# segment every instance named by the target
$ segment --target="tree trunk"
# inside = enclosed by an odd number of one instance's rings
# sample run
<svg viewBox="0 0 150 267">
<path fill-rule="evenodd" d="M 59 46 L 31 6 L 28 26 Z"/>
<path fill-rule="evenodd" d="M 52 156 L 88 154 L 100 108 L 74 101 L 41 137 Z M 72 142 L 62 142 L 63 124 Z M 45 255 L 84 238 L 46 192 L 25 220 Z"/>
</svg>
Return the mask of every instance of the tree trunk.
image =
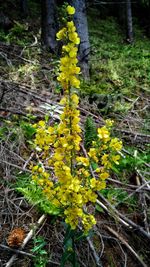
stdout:
<svg viewBox="0 0 150 267">
<path fill-rule="evenodd" d="M 25 0 L 20 0 L 20 5 L 21 15 L 23 18 L 27 17 L 28 13 L 28 3 L 27 2 L 29 1 Z"/>
<path fill-rule="evenodd" d="M 133 32 L 132 17 L 132 11 L 131 4 L 131 0 L 126 0 L 126 4 L 127 18 L 127 41 L 130 43 L 134 42 L 133 41 Z"/>
<path fill-rule="evenodd" d="M 88 26 L 86 12 L 86 7 L 85 0 L 72 0 L 71 3 L 75 8 L 76 10 L 76 12 L 74 16 L 74 20 L 81 42 L 80 41 L 79 52 L 79 60 L 82 73 L 82 74 L 85 79 L 89 79 L 89 65 L 88 63 L 89 59 L 90 47 L 88 31 Z"/>
<path fill-rule="evenodd" d="M 43 46 L 47 49 L 49 49 L 52 53 L 56 53 L 57 51 L 57 46 L 56 35 L 57 31 L 56 16 L 56 4 L 55 0 L 41 0 L 41 42 Z"/>
</svg>

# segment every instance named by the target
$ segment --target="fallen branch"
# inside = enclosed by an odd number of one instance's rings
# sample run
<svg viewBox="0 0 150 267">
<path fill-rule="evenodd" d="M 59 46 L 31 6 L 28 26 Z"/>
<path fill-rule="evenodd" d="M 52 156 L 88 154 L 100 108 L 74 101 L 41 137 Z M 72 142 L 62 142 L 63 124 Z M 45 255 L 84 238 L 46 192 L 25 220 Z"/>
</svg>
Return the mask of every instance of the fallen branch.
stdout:
<svg viewBox="0 0 150 267">
<path fill-rule="evenodd" d="M 3 249 L 7 250 L 11 252 L 13 252 L 17 254 L 19 254 L 30 257 L 35 257 L 33 254 L 22 251 L 17 249 L 13 249 L 5 245 L 1 244 L 0 243 L 0 247 Z"/>
<path fill-rule="evenodd" d="M 132 132 L 128 130 L 122 129 L 115 129 L 115 131 L 120 131 L 118 132 L 126 133 L 126 134 L 135 136 L 135 138 L 138 137 L 145 137 L 146 139 L 150 139 L 150 135 L 141 133 Z"/>
<path fill-rule="evenodd" d="M 22 170 L 20 171 L 25 171 L 31 173 L 31 171 L 22 167 L 19 166 L 10 162 L 4 161 L 0 159 L 0 163 L 12 166 L 12 167 Z"/>
<path fill-rule="evenodd" d="M 128 227 L 128 228 L 132 229 L 132 228 L 129 224 L 114 213 L 113 214 L 113 218 L 114 216 L 116 220 L 126 227 Z M 97 199 L 96 202 L 99 206 L 105 210 L 111 217 L 112 215 L 111 209 L 110 211 L 102 202 Z"/>
<path fill-rule="evenodd" d="M 146 232 L 143 228 L 135 223 L 129 219 L 124 215 L 121 214 L 116 208 L 112 206 L 109 202 L 103 195 L 98 192 L 97 193 L 101 199 L 105 202 L 110 209 L 111 212 L 112 210 L 114 214 L 118 216 L 117 217 L 123 220 L 123 222 L 124 222 L 131 226 L 132 228 L 137 230 L 143 235 L 147 238 L 150 239 L 150 234 Z"/>
<path fill-rule="evenodd" d="M 136 258 L 140 263 L 143 267 L 148 267 L 143 261 L 140 257 L 133 249 L 127 242 L 128 241 L 124 240 L 125 239 L 121 236 L 113 229 L 108 226 L 105 226 L 109 231 L 110 232 L 122 242 L 122 244 L 124 244 Z"/>
<path fill-rule="evenodd" d="M 93 255 L 96 263 L 96 266 L 101 267 L 103 267 L 99 257 L 96 252 L 95 248 L 90 238 L 88 237 L 86 238 L 88 242 Z"/>
</svg>

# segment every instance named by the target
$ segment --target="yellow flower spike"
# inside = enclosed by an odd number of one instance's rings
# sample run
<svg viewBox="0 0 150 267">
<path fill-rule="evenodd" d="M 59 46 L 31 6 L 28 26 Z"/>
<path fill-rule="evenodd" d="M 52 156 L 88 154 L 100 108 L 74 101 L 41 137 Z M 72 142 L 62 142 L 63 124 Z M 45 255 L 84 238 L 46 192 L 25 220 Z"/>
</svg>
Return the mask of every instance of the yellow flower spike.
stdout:
<svg viewBox="0 0 150 267">
<path fill-rule="evenodd" d="M 98 137 L 97 140 L 92 142 L 91 148 L 87 151 L 89 158 L 84 157 L 80 145 L 83 136 L 81 128 L 79 124 L 80 120 L 80 113 L 78 109 L 79 99 L 78 95 L 73 90 L 80 87 L 80 81 L 77 76 L 80 72 L 80 67 L 77 66 L 78 61 L 77 56 L 78 49 L 77 45 L 80 43 L 80 39 L 73 21 L 68 21 L 65 26 L 57 34 L 57 39 L 65 42 L 62 48 L 62 56 L 60 60 L 59 74 L 57 78 L 64 92 L 64 96 L 60 102 L 60 105 L 63 105 L 63 111 L 60 115 L 60 123 L 54 126 L 48 125 L 46 121 L 41 121 L 35 126 L 36 130 L 35 139 L 36 153 L 41 162 L 34 166 L 31 166 L 32 174 L 32 178 L 36 185 L 39 185 L 43 193 L 51 204 L 64 211 L 64 218 L 67 224 L 69 224 L 72 229 L 76 229 L 79 224 L 81 224 L 85 233 L 89 231 L 96 222 L 94 217 L 92 214 L 88 214 L 88 203 L 94 202 L 95 204 L 97 197 L 96 191 L 106 188 L 106 184 L 105 180 L 109 177 L 109 170 L 114 163 L 117 165 L 120 157 L 117 153 L 122 148 L 122 142 L 115 138 L 111 138 L 110 129 L 113 123 L 111 120 L 106 120 L 106 125 L 97 130 Z M 94 170 L 98 177 L 95 178 L 91 177 L 90 170 L 90 164 L 93 163 L 96 165 L 96 170 Z M 67 12 L 69 15 L 73 15 L 75 11 L 74 7 L 70 6 L 67 6 Z M 51 168 L 45 170 L 48 165 Z"/>
<path fill-rule="evenodd" d="M 68 14 L 71 15 L 73 15 L 75 12 L 75 8 L 72 6 L 68 5 L 66 9 Z"/>
</svg>

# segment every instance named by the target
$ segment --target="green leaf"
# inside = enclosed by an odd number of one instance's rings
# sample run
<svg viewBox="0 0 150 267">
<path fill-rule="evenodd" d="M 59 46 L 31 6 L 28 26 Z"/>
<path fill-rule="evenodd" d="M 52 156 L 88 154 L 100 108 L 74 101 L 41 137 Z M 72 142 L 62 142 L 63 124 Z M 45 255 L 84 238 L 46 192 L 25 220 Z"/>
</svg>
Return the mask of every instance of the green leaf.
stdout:
<svg viewBox="0 0 150 267">
<path fill-rule="evenodd" d="M 100 212 L 104 213 L 104 209 L 101 207 L 99 206 L 101 205 L 96 204 L 95 209 L 99 212 Z"/>
</svg>

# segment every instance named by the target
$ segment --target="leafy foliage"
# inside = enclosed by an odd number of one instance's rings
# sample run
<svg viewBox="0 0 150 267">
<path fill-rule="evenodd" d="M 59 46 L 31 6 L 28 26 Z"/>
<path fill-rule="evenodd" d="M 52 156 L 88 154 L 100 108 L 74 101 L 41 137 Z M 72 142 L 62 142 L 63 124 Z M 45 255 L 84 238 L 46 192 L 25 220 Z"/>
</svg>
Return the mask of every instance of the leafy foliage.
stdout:
<svg viewBox="0 0 150 267">
<path fill-rule="evenodd" d="M 47 252 L 44 247 L 45 247 L 46 243 L 43 237 L 39 236 L 38 237 L 34 237 L 33 242 L 34 240 L 34 246 L 31 250 L 31 251 L 35 256 L 35 258 L 33 258 L 34 263 L 34 267 L 46 267 L 46 266 L 48 262 L 48 257 Z"/>
<path fill-rule="evenodd" d="M 85 148 L 89 148 L 92 144 L 92 141 L 96 141 L 97 137 L 97 135 L 96 126 L 94 121 L 92 117 L 88 116 L 85 122 L 85 124 L 84 129 L 85 127 L 84 140 Z"/>
<path fill-rule="evenodd" d="M 70 226 L 67 226 L 66 228 L 66 232 L 64 240 L 64 251 L 61 259 L 61 263 L 60 265 L 61 267 L 65 267 L 67 262 L 70 262 L 71 263 L 73 267 L 78 267 L 80 266 L 76 258 L 75 249 L 75 242 L 76 232 L 72 230 L 71 230 Z"/>
<path fill-rule="evenodd" d="M 32 181 L 31 180 L 31 176 L 27 174 L 22 174 L 18 176 L 18 177 L 16 185 L 16 189 L 23 194 L 28 201 L 32 204 L 36 205 L 42 212 L 53 215 L 57 215 L 60 213 L 60 209 L 57 208 L 47 199 L 42 190 L 39 186 Z"/>
<path fill-rule="evenodd" d="M 13 27 L 10 29 L 8 33 L 5 33 L 2 29 L 0 32 L 0 41 L 4 41 L 8 43 L 9 44 L 14 43 L 20 46 L 24 46 L 29 44 L 30 43 L 32 39 L 32 35 L 31 34 L 28 30 L 28 24 L 23 24 L 17 21 L 13 21 L 15 22 Z"/>
<path fill-rule="evenodd" d="M 129 207 L 132 211 L 132 208 L 135 208 L 137 203 L 137 200 L 135 196 L 133 196 L 129 198 L 128 197 L 128 192 L 121 188 L 115 188 L 108 186 L 110 187 L 101 191 L 101 192 L 108 200 L 111 204 L 115 206 L 115 205 L 124 204 L 122 205 Z"/>
</svg>

